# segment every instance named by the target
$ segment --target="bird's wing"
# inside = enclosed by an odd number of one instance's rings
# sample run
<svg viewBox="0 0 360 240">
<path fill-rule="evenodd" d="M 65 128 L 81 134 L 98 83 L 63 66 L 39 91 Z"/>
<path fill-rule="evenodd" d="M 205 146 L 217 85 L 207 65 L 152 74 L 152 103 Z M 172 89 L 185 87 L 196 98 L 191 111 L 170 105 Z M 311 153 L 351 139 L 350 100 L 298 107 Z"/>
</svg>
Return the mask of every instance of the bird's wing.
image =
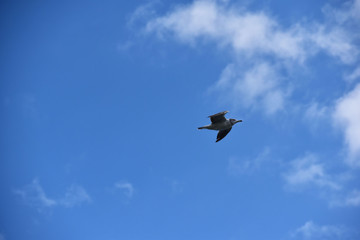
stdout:
<svg viewBox="0 0 360 240">
<path fill-rule="evenodd" d="M 230 132 L 232 128 L 230 126 L 230 128 L 223 130 L 221 130 L 218 132 L 216 142 L 220 141 L 221 140 Z"/>
<path fill-rule="evenodd" d="M 226 121 L 225 114 L 229 112 L 228 111 L 224 111 L 210 116 L 209 117 L 212 123 L 216 123 Z"/>
</svg>

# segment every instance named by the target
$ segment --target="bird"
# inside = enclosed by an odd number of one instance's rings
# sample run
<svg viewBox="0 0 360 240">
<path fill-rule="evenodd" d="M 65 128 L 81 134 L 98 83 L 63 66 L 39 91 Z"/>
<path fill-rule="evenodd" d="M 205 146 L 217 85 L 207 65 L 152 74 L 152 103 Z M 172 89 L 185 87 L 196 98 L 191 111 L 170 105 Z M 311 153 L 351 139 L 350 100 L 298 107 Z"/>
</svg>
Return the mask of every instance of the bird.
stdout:
<svg viewBox="0 0 360 240">
<path fill-rule="evenodd" d="M 206 126 L 198 127 L 198 129 L 202 129 L 217 130 L 219 131 L 217 135 L 217 137 L 216 142 L 217 142 L 223 139 L 231 130 L 233 125 L 234 125 L 239 122 L 242 122 L 242 120 L 238 120 L 230 118 L 231 119 L 226 119 L 225 116 L 229 111 L 223 111 L 210 116 L 209 117 L 211 121 L 211 124 Z"/>
</svg>

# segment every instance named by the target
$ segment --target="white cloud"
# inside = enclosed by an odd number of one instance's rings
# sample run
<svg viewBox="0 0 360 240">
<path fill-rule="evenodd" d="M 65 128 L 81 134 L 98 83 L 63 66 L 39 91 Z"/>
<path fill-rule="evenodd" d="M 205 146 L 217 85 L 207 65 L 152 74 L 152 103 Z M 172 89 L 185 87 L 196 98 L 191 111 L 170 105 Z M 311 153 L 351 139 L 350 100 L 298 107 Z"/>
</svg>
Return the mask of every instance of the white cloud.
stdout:
<svg viewBox="0 0 360 240">
<path fill-rule="evenodd" d="M 337 101 L 333 117 L 335 123 L 339 125 L 342 129 L 344 133 L 346 145 L 348 150 L 348 156 L 347 163 L 351 166 L 356 167 L 360 167 L 360 83 L 353 90 L 341 98 Z"/>
<path fill-rule="evenodd" d="M 329 225 L 318 225 L 311 221 L 307 221 L 304 225 L 300 227 L 292 233 L 292 237 L 295 239 L 312 240 L 341 240 L 348 239 L 348 235 L 347 229 L 341 226 Z"/>
<path fill-rule="evenodd" d="M 358 18 L 359 0 L 345 4 L 340 10 L 327 6 L 324 11 L 328 17 L 323 23 L 302 21 L 287 27 L 282 26 L 276 19 L 269 14 L 262 11 L 252 12 L 223 1 L 199 0 L 187 5 L 178 6 L 163 16 L 155 16 L 154 12 L 147 22 L 145 28 L 147 33 L 153 33 L 162 38 L 173 37 L 183 43 L 194 46 L 204 43 L 215 43 L 221 49 L 231 50 L 234 57 L 231 61 L 236 63 L 230 64 L 223 70 L 220 78 L 215 87 L 219 92 L 219 97 L 230 94 L 227 99 L 237 106 L 252 108 L 257 105 L 268 114 L 273 114 L 285 108 L 286 102 L 289 97 L 289 82 L 285 83 L 280 79 L 292 80 L 284 76 L 283 69 L 292 71 L 290 66 L 302 65 L 305 61 L 319 52 L 323 52 L 338 59 L 344 64 L 353 64 L 359 58 L 359 50 L 355 43 L 359 36 L 347 25 Z M 277 62 L 276 66 L 269 61 L 269 57 Z M 244 62 L 252 63 L 244 67 Z M 340 16 L 349 16 L 340 20 Z"/>
<path fill-rule="evenodd" d="M 329 207 L 356 207 L 360 206 L 360 192 L 357 188 L 349 192 L 349 181 L 354 180 L 354 176 L 350 171 L 337 173 L 328 171 L 331 169 L 326 169 L 324 164 L 320 162 L 317 156 L 313 154 L 306 154 L 305 156 L 296 159 L 290 162 L 290 169 L 283 175 L 285 182 L 285 189 L 297 192 L 309 191 L 313 190 L 316 195 L 326 201 Z"/>
<path fill-rule="evenodd" d="M 176 8 L 173 12 L 161 17 L 151 19 L 146 26 L 147 32 L 155 32 L 161 36 L 172 34 L 178 39 L 183 42 L 194 44 L 196 40 L 206 39 L 218 43 L 219 46 L 228 46 L 237 52 L 250 56 L 258 54 L 273 54 L 280 58 L 292 59 L 301 61 L 305 54 L 303 45 L 305 40 L 302 35 L 302 29 L 297 26 L 284 30 L 281 27 L 275 20 L 263 12 L 252 12 L 240 11 L 239 9 L 228 7 L 228 4 L 222 4 L 215 1 L 194 1 L 192 4 Z"/>
<path fill-rule="evenodd" d="M 352 1 L 346 1 L 343 6 L 342 8 L 334 8 L 329 5 L 326 5 L 323 9 L 324 14 L 334 21 L 339 24 L 348 24 L 348 23 L 352 24 L 359 25 L 360 23 L 358 20 L 360 20 L 360 0 L 356 0 Z"/>
<path fill-rule="evenodd" d="M 323 119 L 328 117 L 330 113 L 329 112 L 329 108 L 326 106 L 322 106 L 318 103 L 317 102 L 313 102 L 308 105 L 306 110 L 305 111 L 305 118 L 310 121 L 319 120 L 323 120 Z"/>
<path fill-rule="evenodd" d="M 84 188 L 81 186 L 73 184 L 67 190 L 64 197 L 63 198 L 59 200 L 59 204 L 60 204 L 66 207 L 71 207 L 75 206 L 80 205 L 86 202 L 91 202 L 91 198 L 90 197 Z"/>
<path fill-rule="evenodd" d="M 142 19 L 154 17 L 156 13 L 154 9 L 154 8 L 158 3 L 159 5 L 159 1 L 153 1 L 149 2 L 136 8 L 134 12 L 130 15 L 127 22 L 127 26 L 131 28 L 132 27 L 140 20 Z"/>
<path fill-rule="evenodd" d="M 330 202 L 330 206 L 333 207 L 356 207 L 360 206 L 360 191 L 357 189 L 355 189 L 350 192 L 346 194 L 343 196 L 338 197 Z"/>
<path fill-rule="evenodd" d="M 318 130 L 321 129 L 319 128 L 326 129 L 327 132 L 332 126 L 332 120 L 331 116 L 333 109 L 330 107 L 324 104 L 318 103 L 320 102 L 313 101 L 312 103 L 306 104 L 301 108 L 298 108 L 301 110 L 301 114 L 303 114 L 303 119 L 308 128 L 314 135 L 318 135 Z"/>
<path fill-rule="evenodd" d="M 91 200 L 90 196 L 87 193 L 83 187 L 76 185 L 72 185 L 66 192 L 64 197 L 60 198 L 52 198 L 48 197 L 39 182 L 38 179 L 34 179 L 31 184 L 27 185 L 23 188 L 14 190 L 14 194 L 18 195 L 25 203 L 35 208 L 39 211 L 56 206 L 71 207 L 78 205 L 80 205 L 85 202 L 90 202 Z"/>
<path fill-rule="evenodd" d="M 278 77 L 276 67 L 264 62 L 262 62 L 244 72 L 240 66 L 233 64 L 228 65 L 223 71 L 219 80 L 214 87 L 214 90 L 224 92 L 223 96 L 223 100 L 232 102 L 236 106 L 241 105 L 248 108 L 254 109 L 263 108 L 267 114 L 271 114 L 281 110 L 284 106 L 285 99 L 287 94 L 280 87 L 281 85 L 279 75 Z"/>
<path fill-rule="evenodd" d="M 345 76 L 345 79 L 349 81 L 353 81 L 360 78 L 360 66 L 359 66 L 354 70 L 353 71 L 353 72 Z"/>
<path fill-rule="evenodd" d="M 344 29 L 340 27 L 335 27 L 328 31 L 326 26 L 320 25 L 317 30 L 317 31 L 311 34 L 310 38 L 314 44 L 326 53 L 335 57 L 339 58 L 343 63 L 348 64 L 354 63 L 357 58 L 359 54 L 359 50 L 353 45 L 351 39 L 352 37 L 350 33 Z"/>
<path fill-rule="evenodd" d="M 360 191 L 358 190 L 354 190 L 346 197 L 345 204 L 345 205 L 350 206 L 360 206 Z"/>
<path fill-rule="evenodd" d="M 135 190 L 132 184 L 126 181 L 121 181 L 116 183 L 115 184 L 115 188 L 121 190 L 122 193 L 129 199 L 131 199 L 133 197 Z"/>
<path fill-rule="evenodd" d="M 341 187 L 341 185 L 334 181 L 331 176 L 326 173 L 323 164 L 319 163 L 319 162 L 316 156 L 312 154 L 308 154 L 303 157 L 296 159 L 291 162 L 291 169 L 284 176 L 287 186 L 291 189 L 296 190 L 305 188 L 315 186 L 322 188 L 325 187 L 334 190 L 339 190 Z"/>
<path fill-rule="evenodd" d="M 183 42 L 193 44 L 198 40 L 207 40 L 215 42 L 220 46 L 228 46 L 234 50 L 239 54 L 244 54 L 249 56 L 269 54 L 280 59 L 293 60 L 301 62 L 319 50 L 325 51 L 331 55 L 338 57 L 345 63 L 351 63 L 357 58 L 359 51 L 353 43 L 354 34 L 346 29 L 342 23 L 333 24 L 330 19 L 331 25 L 326 22 L 322 24 L 314 22 L 314 23 L 299 22 L 287 28 L 283 27 L 270 15 L 260 11 L 256 12 L 252 12 L 238 9 L 230 4 L 223 4 L 217 1 L 211 1 L 202 0 L 195 1 L 191 4 L 178 7 L 171 12 L 163 16 L 150 18 L 145 28 L 149 32 L 154 32 L 162 36 L 170 34 Z M 340 11 L 344 14 L 354 12 L 354 7 L 359 5 L 358 0 L 352 5 Z M 328 12 L 341 13 L 328 6 Z"/>
<path fill-rule="evenodd" d="M 31 184 L 27 185 L 21 189 L 14 190 L 13 192 L 17 195 L 21 197 L 26 203 L 37 208 L 50 207 L 55 206 L 59 203 L 54 199 L 52 199 L 47 196 L 42 187 L 37 179 L 34 179 Z"/>
</svg>

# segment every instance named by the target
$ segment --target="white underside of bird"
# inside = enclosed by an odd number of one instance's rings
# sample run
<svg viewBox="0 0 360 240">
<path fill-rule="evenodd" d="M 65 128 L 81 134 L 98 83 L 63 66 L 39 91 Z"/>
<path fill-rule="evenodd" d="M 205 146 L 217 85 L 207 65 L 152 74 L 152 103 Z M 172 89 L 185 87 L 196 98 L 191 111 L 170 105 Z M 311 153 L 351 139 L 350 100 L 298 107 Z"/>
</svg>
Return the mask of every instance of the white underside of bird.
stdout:
<svg viewBox="0 0 360 240">
<path fill-rule="evenodd" d="M 230 121 L 228 119 L 227 121 L 213 124 L 208 125 L 201 127 L 199 127 L 199 129 L 203 129 L 216 130 L 224 130 L 232 127 L 232 125 Z"/>
<path fill-rule="evenodd" d="M 215 130 L 219 131 L 217 137 L 216 142 L 217 142 L 224 138 L 231 130 L 233 125 L 234 125 L 239 122 L 242 122 L 242 120 L 231 119 L 227 119 L 225 118 L 225 114 L 229 112 L 228 111 L 224 111 L 210 116 L 209 117 L 212 123 L 209 125 L 204 126 L 197 128 L 200 129 L 204 129 Z"/>
</svg>

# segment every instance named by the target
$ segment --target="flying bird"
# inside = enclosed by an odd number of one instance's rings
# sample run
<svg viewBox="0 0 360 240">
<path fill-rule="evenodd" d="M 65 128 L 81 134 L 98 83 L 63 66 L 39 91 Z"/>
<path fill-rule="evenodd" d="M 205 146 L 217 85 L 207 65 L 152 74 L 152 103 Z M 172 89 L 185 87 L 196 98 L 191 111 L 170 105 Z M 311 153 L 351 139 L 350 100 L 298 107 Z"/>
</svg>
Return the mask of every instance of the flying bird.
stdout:
<svg viewBox="0 0 360 240">
<path fill-rule="evenodd" d="M 228 111 L 225 111 L 209 116 L 211 123 L 212 124 L 197 128 L 200 129 L 218 130 L 217 138 L 216 141 L 217 142 L 223 139 L 231 130 L 233 125 L 234 125 L 239 122 L 242 122 L 242 120 L 231 119 L 226 119 L 224 115 L 228 113 Z"/>
</svg>

